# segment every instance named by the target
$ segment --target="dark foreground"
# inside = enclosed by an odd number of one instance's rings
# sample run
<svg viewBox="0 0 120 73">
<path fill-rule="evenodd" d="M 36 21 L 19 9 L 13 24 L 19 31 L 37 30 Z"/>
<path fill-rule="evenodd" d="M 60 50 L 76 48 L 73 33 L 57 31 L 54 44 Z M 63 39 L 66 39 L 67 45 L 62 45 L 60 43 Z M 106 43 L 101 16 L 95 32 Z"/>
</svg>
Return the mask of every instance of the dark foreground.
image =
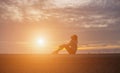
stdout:
<svg viewBox="0 0 120 73">
<path fill-rule="evenodd" d="M 105 55 L 0 55 L 0 73 L 120 73 L 120 54 L 111 54 L 107 55 L 103 54 Z"/>
</svg>

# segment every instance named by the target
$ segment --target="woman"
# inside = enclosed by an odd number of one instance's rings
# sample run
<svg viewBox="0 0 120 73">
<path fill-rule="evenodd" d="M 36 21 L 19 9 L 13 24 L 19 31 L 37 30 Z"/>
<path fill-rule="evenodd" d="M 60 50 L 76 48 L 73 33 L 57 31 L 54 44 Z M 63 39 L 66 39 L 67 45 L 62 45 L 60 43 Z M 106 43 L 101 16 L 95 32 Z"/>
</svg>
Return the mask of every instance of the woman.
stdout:
<svg viewBox="0 0 120 73">
<path fill-rule="evenodd" d="M 65 48 L 68 52 L 70 54 L 75 54 L 77 50 L 78 39 L 77 35 L 72 35 L 71 38 L 70 42 L 66 44 L 60 45 L 58 50 L 57 48 L 57 50 L 52 53 L 55 54 L 56 54 L 61 50 Z"/>
</svg>

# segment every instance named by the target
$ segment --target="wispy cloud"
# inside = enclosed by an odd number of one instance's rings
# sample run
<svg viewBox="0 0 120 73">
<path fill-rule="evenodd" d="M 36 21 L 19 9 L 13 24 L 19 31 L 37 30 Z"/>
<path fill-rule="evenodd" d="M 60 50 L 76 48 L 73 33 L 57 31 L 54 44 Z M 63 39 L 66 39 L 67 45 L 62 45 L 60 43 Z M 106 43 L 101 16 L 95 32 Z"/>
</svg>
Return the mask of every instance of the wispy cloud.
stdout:
<svg viewBox="0 0 120 73">
<path fill-rule="evenodd" d="M 75 8 L 81 6 L 87 5 L 92 1 L 90 0 L 66 0 L 62 1 L 58 0 L 51 0 L 47 2 L 51 5 L 48 7 L 55 8 L 66 8 L 70 7 Z"/>
</svg>

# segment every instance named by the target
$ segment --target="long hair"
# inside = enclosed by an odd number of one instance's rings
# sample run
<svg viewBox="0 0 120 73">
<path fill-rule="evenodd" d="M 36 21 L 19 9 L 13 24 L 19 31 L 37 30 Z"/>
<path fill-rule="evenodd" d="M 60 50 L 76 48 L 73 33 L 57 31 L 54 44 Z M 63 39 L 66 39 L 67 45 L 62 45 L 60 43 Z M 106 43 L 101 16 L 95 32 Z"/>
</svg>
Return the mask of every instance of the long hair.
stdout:
<svg viewBox="0 0 120 73">
<path fill-rule="evenodd" d="M 71 38 L 72 40 L 76 40 L 77 41 L 78 40 L 78 36 L 76 35 L 72 35 Z"/>
</svg>

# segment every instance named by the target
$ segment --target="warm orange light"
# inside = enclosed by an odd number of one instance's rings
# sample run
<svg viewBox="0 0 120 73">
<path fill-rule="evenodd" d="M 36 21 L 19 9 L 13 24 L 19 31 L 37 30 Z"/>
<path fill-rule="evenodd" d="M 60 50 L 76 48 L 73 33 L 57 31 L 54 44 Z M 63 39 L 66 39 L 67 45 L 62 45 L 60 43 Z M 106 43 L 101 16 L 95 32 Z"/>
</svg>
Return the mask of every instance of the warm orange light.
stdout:
<svg viewBox="0 0 120 73">
<path fill-rule="evenodd" d="M 43 38 L 38 38 L 36 41 L 36 45 L 40 47 L 44 47 L 46 44 L 46 40 Z"/>
</svg>

